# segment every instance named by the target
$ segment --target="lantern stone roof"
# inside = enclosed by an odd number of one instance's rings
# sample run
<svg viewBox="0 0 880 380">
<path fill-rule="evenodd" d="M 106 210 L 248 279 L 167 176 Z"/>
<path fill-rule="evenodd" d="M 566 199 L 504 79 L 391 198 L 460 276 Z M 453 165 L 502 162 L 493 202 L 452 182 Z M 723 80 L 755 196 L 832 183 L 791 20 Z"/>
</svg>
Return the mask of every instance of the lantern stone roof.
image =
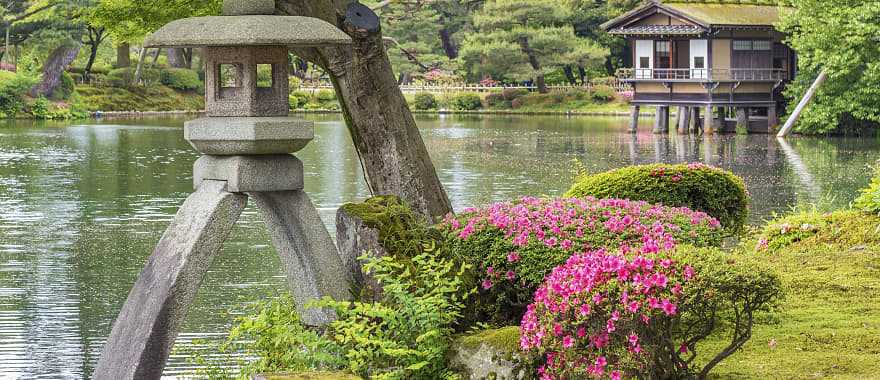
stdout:
<svg viewBox="0 0 880 380">
<path fill-rule="evenodd" d="M 668 0 L 664 1 L 652 0 L 603 24 L 602 28 L 614 34 L 621 34 L 631 23 L 658 13 L 668 15 L 688 23 L 708 29 L 743 28 L 772 28 L 792 8 L 785 6 L 785 2 L 774 0 Z"/>
<path fill-rule="evenodd" d="M 298 16 L 243 15 L 239 16 L 215 16 L 188 18 L 174 21 L 164 26 L 146 39 L 143 46 L 150 48 L 167 47 L 243 46 L 318 46 L 351 44 L 351 38 L 333 25 L 320 19 Z"/>
</svg>

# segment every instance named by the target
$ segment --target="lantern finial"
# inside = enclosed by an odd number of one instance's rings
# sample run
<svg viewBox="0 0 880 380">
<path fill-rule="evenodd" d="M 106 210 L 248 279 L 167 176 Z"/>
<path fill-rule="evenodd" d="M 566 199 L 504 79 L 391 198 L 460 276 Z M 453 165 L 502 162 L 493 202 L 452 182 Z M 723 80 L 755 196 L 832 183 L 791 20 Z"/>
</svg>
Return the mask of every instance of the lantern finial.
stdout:
<svg viewBox="0 0 880 380">
<path fill-rule="evenodd" d="M 222 14 L 226 16 L 257 15 L 272 15 L 275 11 L 275 0 L 224 0 Z"/>
</svg>

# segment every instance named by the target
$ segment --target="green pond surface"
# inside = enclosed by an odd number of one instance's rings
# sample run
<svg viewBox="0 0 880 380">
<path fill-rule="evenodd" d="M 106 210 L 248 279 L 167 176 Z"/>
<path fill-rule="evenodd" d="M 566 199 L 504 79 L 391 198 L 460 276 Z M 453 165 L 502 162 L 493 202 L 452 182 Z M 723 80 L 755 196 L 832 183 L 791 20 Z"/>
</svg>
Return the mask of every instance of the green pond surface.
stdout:
<svg viewBox="0 0 880 380">
<path fill-rule="evenodd" d="M 149 119 L 145 120 L 60 123 L 0 122 L 0 379 L 88 379 L 113 322 L 144 263 L 179 206 L 192 190 L 192 164 L 198 156 L 183 139 L 182 119 Z M 791 138 L 785 143 L 764 135 L 654 136 L 646 126 L 638 135 L 624 134 L 626 119 L 577 117 L 437 116 L 417 118 L 440 178 L 456 209 L 529 195 L 559 196 L 570 186 L 574 170 L 573 160 L 580 160 L 589 171 L 596 172 L 628 165 L 659 162 L 701 162 L 726 168 L 745 178 L 753 201 L 751 219 L 754 224 L 796 206 L 815 204 L 824 209 L 847 206 L 870 180 L 868 165 L 880 159 L 880 141 L 873 138 Z M 277 258 L 254 208 L 249 207 L 205 280 L 185 324 L 166 372 L 170 378 L 193 370 L 185 352 L 201 349 L 192 341 L 221 336 L 245 304 L 283 292 L 283 280 Z M 316 141 L 298 155 L 306 165 L 306 187 L 331 231 L 336 209 L 345 202 L 362 200 L 369 196 L 347 129 L 338 115 L 307 116 L 316 122 Z"/>
</svg>

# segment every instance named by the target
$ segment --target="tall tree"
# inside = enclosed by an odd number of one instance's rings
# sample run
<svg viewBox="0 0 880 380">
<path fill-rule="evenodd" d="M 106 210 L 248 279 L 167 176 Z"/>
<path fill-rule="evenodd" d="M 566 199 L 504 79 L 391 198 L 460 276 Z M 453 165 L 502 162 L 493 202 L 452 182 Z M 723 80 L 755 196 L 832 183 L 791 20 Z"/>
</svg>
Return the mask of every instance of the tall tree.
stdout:
<svg viewBox="0 0 880 380">
<path fill-rule="evenodd" d="M 628 51 L 624 39 L 607 34 L 600 25 L 642 4 L 643 0 L 563 0 L 565 6 L 571 10 L 571 21 L 576 33 L 579 37 L 591 39 L 610 50 L 610 54 L 605 63 L 605 71 L 610 74 L 614 73 L 614 70 L 624 65 L 628 57 Z"/>
<path fill-rule="evenodd" d="M 598 62 L 603 62 L 609 52 L 592 41 L 576 37 L 570 23 L 571 11 L 555 0 L 489 0 L 474 17 L 475 31 L 466 37 L 461 51 L 462 57 L 473 73 L 518 79 L 533 78 L 541 94 L 548 92 L 544 75 L 550 71 L 560 69 L 575 63 L 582 65 L 594 65 Z"/>
<path fill-rule="evenodd" d="M 880 62 L 880 2 L 856 0 L 793 0 L 794 10 L 784 18 L 778 28 L 789 35 L 788 43 L 798 54 L 799 75 L 785 93 L 795 105 L 822 70 L 827 70 L 827 80 L 801 118 L 797 129 L 803 132 L 820 133 L 839 131 L 841 127 L 847 128 L 878 127 L 880 121 Z"/>
</svg>

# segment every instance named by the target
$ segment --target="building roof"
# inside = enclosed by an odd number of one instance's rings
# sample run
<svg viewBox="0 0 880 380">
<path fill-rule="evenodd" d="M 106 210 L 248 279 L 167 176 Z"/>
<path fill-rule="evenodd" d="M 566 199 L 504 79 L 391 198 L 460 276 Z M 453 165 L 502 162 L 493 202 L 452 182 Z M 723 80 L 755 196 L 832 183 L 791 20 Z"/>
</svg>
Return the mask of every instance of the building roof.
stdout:
<svg viewBox="0 0 880 380">
<path fill-rule="evenodd" d="M 706 28 L 721 27 L 771 27 L 779 21 L 786 10 L 790 9 L 775 0 L 714 0 L 710 2 L 706 0 L 687 1 L 683 0 L 652 0 L 602 25 L 605 30 L 618 34 L 632 22 L 657 13 L 663 13 Z"/>
<path fill-rule="evenodd" d="M 697 26 L 687 25 L 644 25 L 640 26 L 617 28 L 610 31 L 611 34 L 626 35 L 679 35 L 683 36 L 694 35 L 699 35 L 705 32 L 705 29 Z"/>
</svg>

